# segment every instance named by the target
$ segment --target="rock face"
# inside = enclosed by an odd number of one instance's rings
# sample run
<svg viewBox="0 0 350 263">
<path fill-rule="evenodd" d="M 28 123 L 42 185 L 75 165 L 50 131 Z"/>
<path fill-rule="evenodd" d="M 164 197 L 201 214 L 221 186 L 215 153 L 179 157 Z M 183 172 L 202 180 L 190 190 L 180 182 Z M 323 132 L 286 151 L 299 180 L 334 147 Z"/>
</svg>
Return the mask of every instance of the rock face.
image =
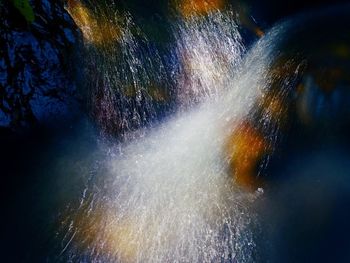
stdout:
<svg viewBox="0 0 350 263">
<path fill-rule="evenodd" d="M 71 18 L 64 8 L 64 1 L 54 0 L 13 0 L 0 2 L 0 123 L 0 127 L 6 127 L 16 131 L 39 124 L 55 123 L 59 119 L 65 119 L 73 115 L 77 110 L 78 103 L 76 86 L 74 80 L 77 75 L 76 67 L 74 63 L 74 55 L 81 38 L 79 31 Z"/>
</svg>

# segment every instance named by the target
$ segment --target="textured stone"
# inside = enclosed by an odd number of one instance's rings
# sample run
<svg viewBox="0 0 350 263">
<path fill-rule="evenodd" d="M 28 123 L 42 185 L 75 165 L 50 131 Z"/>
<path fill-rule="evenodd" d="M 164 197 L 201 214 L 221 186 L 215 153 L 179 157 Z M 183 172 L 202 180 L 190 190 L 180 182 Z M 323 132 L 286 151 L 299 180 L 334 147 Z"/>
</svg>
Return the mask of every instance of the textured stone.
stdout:
<svg viewBox="0 0 350 263">
<path fill-rule="evenodd" d="M 25 10 L 18 8 L 18 1 L 3 1 L 0 5 L 1 18 L 0 23 L 0 126 L 8 127 L 14 130 L 19 130 L 39 124 L 55 123 L 59 119 L 65 119 L 73 115 L 71 111 L 76 111 L 78 103 L 77 96 L 77 89 L 74 80 L 77 75 L 76 66 L 74 62 L 74 55 L 81 38 L 79 31 L 71 18 L 64 8 L 63 1 L 49 0 L 26 1 L 26 8 L 31 8 L 34 13 L 34 19 L 29 19 L 31 14 L 24 15 Z"/>
</svg>

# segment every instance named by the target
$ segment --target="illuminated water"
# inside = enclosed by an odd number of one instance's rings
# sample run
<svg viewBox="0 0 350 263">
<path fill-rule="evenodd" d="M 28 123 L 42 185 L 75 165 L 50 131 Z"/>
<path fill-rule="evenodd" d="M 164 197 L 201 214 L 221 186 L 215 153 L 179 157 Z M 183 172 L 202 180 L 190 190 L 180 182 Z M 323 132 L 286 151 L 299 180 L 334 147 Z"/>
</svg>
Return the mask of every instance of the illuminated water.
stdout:
<svg viewBox="0 0 350 263">
<path fill-rule="evenodd" d="M 106 157 L 96 163 L 96 169 L 89 172 L 78 206 L 73 204 L 63 214 L 60 259 L 79 262 L 259 262 L 259 256 L 255 236 L 259 225 L 253 208 L 255 200 L 263 194 L 263 188 L 253 192 L 236 185 L 230 166 L 232 157 L 227 151 L 228 138 L 240 128 L 244 120 L 254 120 L 268 136 L 270 149 L 277 138 L 280 108 L 267 109 L 261 113 L 261 105 L 269 94 L 270 86 L 276 76 L 270 76 L 269 71 L 276 56 L 275 46 L 282 28 L 276 27 L 245 54 L 238 30 L 230 13 L 214 13 L 207 17 L 178 23 L 174 29 L 178 41 L 176 51 L 181 67 L 172 76 L 177 92 L 179 109 L 171 117 L 150 127 L 145 125 L 156 115 L 155 98 L 147 91 L 147 87 L 167 76 L 157 69 L 163 65 L 157 53 L 151 58 L 147 48 L 141 47 L 128 29 L 124 28 L 116 46 L 91 51 L 94 65 L 98 70 L 96 82 L 104 85 L 92 85 L 93 105 L 98 122 L 107 131 L 119 127 L 124 131 L 128 139 L 120 143 L 100 143 Z M 131 132 L 134 125 L 139 128 L 147 126 L 138 133 Z M 131 87 L 132 93 L 129 98 L 124 92 Z M 279 96 L 283 99 L 286 89 L 281 89 Z M 146 38 L 140 39 L 147 46 Z"/>
<path fill-rule="evenodd" d="M 116 6 L 96 6 L 92 0 L 88 10 L 81 7 L 70 11 L 84 35 L 84 52 L 80 58 L 86 74 L 81 86 L 86 95 L 89 117 L 83 116 L 75 123 L 58 123 L 55 131 L 38 130 L 29 135 L 1 137 L 1 170 L 5 208 L 2 208 L 2 262 L 270 262 L 350 262 L 349 241 L 350 225 L 349 140 L 350 118 L 350 24 L 349 7 L 330 9 L 298 16 L 277 25 L 252 47 L 244 46 L 236 22 L 236 15 L 228 10 L 195 16 L 174 17 L 168 22 L 171 41 L 161 45 L 140 22 L 130 15 L 116 10 Z"/>
<path fill-rule="evenodd" d="M 98 35 L 93 27 L 86 28 L 86 53 L 90 64 L 88 84 L 92 114 L 104 133 L 122 133 L 121 140 L 102 139 L 99 146 L 103 157 L 94 161 L 96 166 L 90 171 L 82 171 L 85 182 L 79 202 L 73 203 L 62 213 L 58 237 L 61 241 L 59 260 L 65 261 L 84 262 L 259 262 L 260 256 L 256 236 L 260 227 L 253 204 L 263 195 L 264 189 L 248 189 L 238 184 L 232 163 L 247 162 L 246 155 L 239 146 L 243 142 L 230 143 L 230 138 L 239 131 L 245 136 L 247 125 L 255 126 L 262 135 L 264 143 L 257 154 L 262 159 L 257 174 L 264 169 L 275 144 L 289 89 L 299 72 L 299 63 L 287 60 L 282 63 L 285 67 L 271 75 L 271 70 L 279 54 L 276 46 L 288 23 L 277 26 L 246 52 L 232 11 L 221 12 L 217 11 L 202 17 L 194 17 L 174 22 L 173 33 L 176 40 L 175 48 L 170 52 L 177 62 L 177 66 L 169 69 L 164 63 L 164 59 L 139 31 L 129 15 L 116 14 L 101 22 L 101 27 L 115 27 L 110 34 Z M 176 107 L 171 109 L 171 117 L 159 118 L 159 109 L 175 100 Z M 258 144 L 257 139 L 253 139 L 252 144 Z M 261 146 L 249 145 L 251 149 Z"/>
</svg>

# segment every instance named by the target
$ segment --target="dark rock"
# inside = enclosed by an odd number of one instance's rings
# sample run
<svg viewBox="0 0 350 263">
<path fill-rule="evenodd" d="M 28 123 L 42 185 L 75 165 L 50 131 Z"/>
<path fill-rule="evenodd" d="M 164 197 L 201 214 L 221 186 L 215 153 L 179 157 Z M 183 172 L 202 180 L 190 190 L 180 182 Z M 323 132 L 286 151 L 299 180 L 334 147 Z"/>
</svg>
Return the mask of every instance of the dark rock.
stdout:
<svg viewBox="0 0 350 263">
<path fill-rule="evenodd" d="M 0 13 L 1 17 L 0 24 L 0 126 L 10 128 L 16 131 L 32 127 L 38 124 L 42 125 L 57 123 L 57 120 L 71 118 L 78 110 L 77 86 L 74 81 L 78 74 L 74 59 L 81 37 L 80 33 L 75 24 L 64 8 L 64 1 L 52 0 L 43 0 L 21 1 L 28 3 L 23 7 L 31 8 L 34 13 L 34 22 L 30 18 L 30 13 L 25 17 L 25 11 L 19 9 L 15 0 L 2 1 L 0 5 Z"/>
</svg>

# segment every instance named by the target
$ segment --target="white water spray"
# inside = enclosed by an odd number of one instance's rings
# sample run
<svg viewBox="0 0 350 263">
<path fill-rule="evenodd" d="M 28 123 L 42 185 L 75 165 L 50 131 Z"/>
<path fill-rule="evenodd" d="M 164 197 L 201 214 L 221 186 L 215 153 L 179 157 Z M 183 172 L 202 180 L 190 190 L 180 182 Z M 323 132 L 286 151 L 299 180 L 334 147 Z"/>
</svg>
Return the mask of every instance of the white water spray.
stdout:
<svg viewBox="0 0 350 263">
<path fill-rule="evenodd" d="M 217 19 L 212 23 L 209 19 L 202 22 L 205 27 L 199 31 L 185 29 L 184 37 L 179 47 L 183 48 L 184 59 L 200 67 L 191 68 L 190 83 L 179 81 L 182 86 L 178 89 L 186 89 L 186 85 L 195 92 L 191 96 L 208 94 L 201 104 L 194 106 L 189 110 L 181 113 L 154 129 L 147 131 L 147 136 L 135 139 L 121 146 L 109 149 L 109 159 L 104 163 L 103 174 L 96 174 L 89 186 L 84 192 L 78 211 L 68 220 L 69 228 L 61 254 L 65 253 L 70 260 L 83 262 L 87 261 L 100 262 L 253 262 L 258 260 L 253 228 L 258 227 L 254 213 L 250 208 L 252 202 L 259 194 L 241 191 L 235 184 L 228 167 L 230 158 L 225 151 L 227 139 L 237 127 L 241 120 L 249 118 L 259 103 L 258 101 L 269 87 L 270 80 L 268 72 L 274 57 L 274 46 L 280 29 L 276 29 L 253 47 L 240 66 L 237 59 L 242 48 L 237 27 L 230 28 L 234 32 L 228 33 L 228 25 L 225 19 Z M 188 34 L 202 34 L 202 41 L 195 43 Z M 214 25 L 216 32 L 214 39 L 205 34 L 213 31 Z M 223 52 L 217 59 L 215 51 Z M 226 43 L 222 46 L 218 46 L 221 41 Z M 232 56 L 227 57 L 232 52 Z"/>
</svg>

